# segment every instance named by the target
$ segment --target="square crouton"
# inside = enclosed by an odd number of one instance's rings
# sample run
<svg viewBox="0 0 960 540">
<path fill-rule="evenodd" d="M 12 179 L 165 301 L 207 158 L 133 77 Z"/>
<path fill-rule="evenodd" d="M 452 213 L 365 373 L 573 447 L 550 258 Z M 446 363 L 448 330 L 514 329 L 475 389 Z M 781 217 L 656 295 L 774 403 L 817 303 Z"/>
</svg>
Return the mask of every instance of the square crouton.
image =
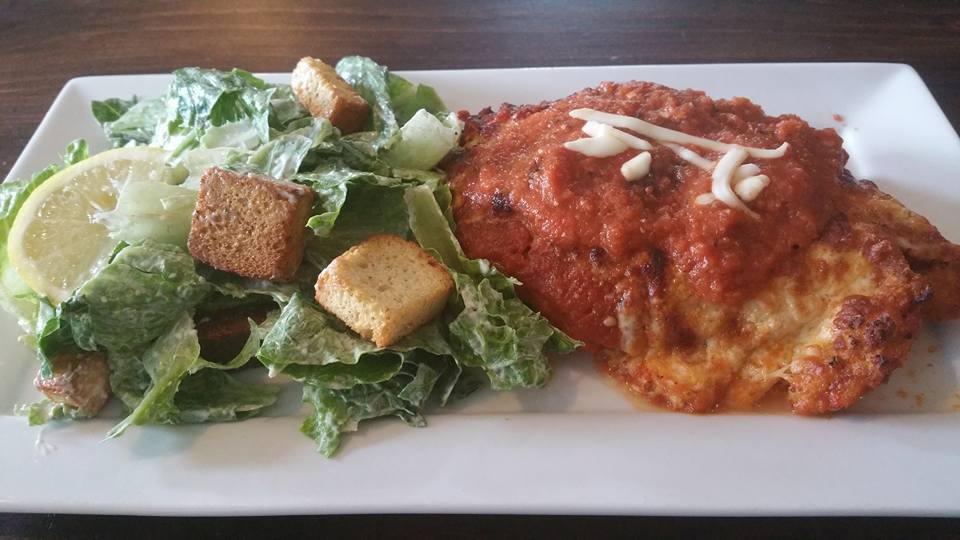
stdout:
<svg viewBox="0 0 960 540">
<path fill-rule="evenodd" d="M 326 118 L 344 134 L 352 133 L 360 130 L 369 113 L 369 105 L 352 87 L 337 74 L 334 68 L 315 58 L 305 57 L 299 61 L 291 75 L 291 86 L 296 97 L 312 116 Z"/>
<path fill-rule="evenodd" d="M 316 299 L 324 308 L 338 317 L 357 333 L 383 347 L 389 346 L 441 313 L 454 286 L 453 281 L 447 270 L 416 244 L 392 235 L 379 235 L 370 238 L 339 256 L 320 273 L 316 285 Z"/>
<path fill-rule="evenodd" d="M 206 171 L 202 177 L 188 240 L 189 251 L 194 258 L 215 268 L 248 277 L 276 281 L 292 281 L 302 260 L 305 242 L 305 226 L 311 212 L 314 196 L 312 189 L 293 183 L 275 181 L 267 177 L 251 174 L 242 174 L 214 167 Z"/>
</svg>

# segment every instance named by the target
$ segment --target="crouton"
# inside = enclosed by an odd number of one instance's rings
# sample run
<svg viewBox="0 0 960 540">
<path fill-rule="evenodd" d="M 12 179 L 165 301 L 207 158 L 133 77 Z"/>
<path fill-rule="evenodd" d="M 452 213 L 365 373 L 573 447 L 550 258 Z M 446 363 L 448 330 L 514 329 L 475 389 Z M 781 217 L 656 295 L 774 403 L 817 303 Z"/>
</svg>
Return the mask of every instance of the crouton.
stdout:
<svg viewBox="0 0 960 540">
<path fill-rule="evenodd" d="M 43 378 L 38 374 L 34 382 L 35 387 L 51 401 L 74 407 L 87 416 L 95 416 L 106 402 L 109 396 L 109 374 L 107 362 L 104 355 L 98 352 L 85 352 L 65 353 L 57 356 L 51 360 L 53 375 L 48 378 Z"/>
<path fill-rule="evenodd" d="M 375 342 L 378 347 L 387 347 L 438 315 L 443 310 L 454 284 L 447 270 L 416 244 L 391 235 L 379 235 L 370 238 L 339 256 L 320 273 L 316 285 L 316 299 L 325 309 L 334 314 L 360 335 Z"/>
<path fill-rule="evenodd" d="M 369 105 L 352 87 L 337 74 L 334 68 L 315 58 L 305 57 L 300 60 L 292 73 L 291 86 L 300 103 L 309 111 L 312 116 L 326 118 L 344 134 L 360 131 L 369 113 Z"/>
<path fill-rule="evenodd" d="M 200 346 L 201 357 L 209 361 L 217 363 L 227 363 L 240 353 L 250 334 L 249 318 L 259 324 L 265 320 L 269 312 L 277 308 L 275 303 L 266 303 L 242 306 L 199 314 L 195 316 L 196 329 Z"/>
<path fill-rule="evenodd" d="M 311 210 L 315 194 L 309 188 L 292 183 L 275 181 L 267 177 L 251 174 L 241 174 L 214 167 L 206 171 L 201 179 L 200 188 L 188 239 L 188 251 L 196 259 L 218 269 L 248 277 L 278 281 L 292 281 L 302 260 L 305 241 L 305 226 Z"/>
</svg>

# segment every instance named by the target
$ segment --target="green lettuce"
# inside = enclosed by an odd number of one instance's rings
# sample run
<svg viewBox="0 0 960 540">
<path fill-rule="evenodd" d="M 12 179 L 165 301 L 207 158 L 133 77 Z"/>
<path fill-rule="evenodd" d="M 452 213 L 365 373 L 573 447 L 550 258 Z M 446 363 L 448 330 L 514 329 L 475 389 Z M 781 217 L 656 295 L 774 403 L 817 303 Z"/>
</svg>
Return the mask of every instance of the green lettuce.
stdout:
<svg viewBox="0 0 960 540">
<path fill-rule="evenodd" d="M 133 144 L 148 144 L 153 140 L 158 124 L 162 121 L 165 111 L 163 99 L 157 98 L 143 101 L 139 101 L 135 97 L 129 100 L 113 98 L 102 101 L 92 101 L 91 106 L 92 114 L 100 124 L 106 137 L 116 148 Z"/>
<path fill-rule="evenodd" d="M 43 399 L 35 403 L 24 405 L 19 405 L 14 408 L 14 414 L 18 416 L 25 416 L 30 426 L 42 425 L 52 421 L 67 419 L 73 420 L 87 418 L 87 414 L 80 410 L 65 404 L 52 401 L 48 399 Z"/>
<path fill-rule="evenodd" d="M 269 142 L 271 138 L 271 130 L 284 130 L 291 122 L 309 116 L 297 101 L 289 86 L 269 84 L 245 71 L 237 69 L 226 71 L 188 67 L 174 71 L 172 80 L 163 96 L 145 101 L 114 99 L 93 102 L 91 106 L 93 115 L 101 125 L 107 138 L 116 146 L 143 144 L 161 147 L 171 152 L 171 160 L 180 161 L 184 153 L 196 148 L 232 148 L 251 150 Z"/>
<path fill-rule="evenodd" d="M 389 87 L 387 81 L 388 69 L 365 57 L 351 56 L 342 58 L 336 65 L 336 72 L 359 93 L 368 103 L 371 109 L 367 125 L 364 130 L 349 137 L 367 144 L 374 153 L 391 145 L 399 131 L 398 121 L 390 100 Z"/>
<path fill-rule="evenodd" d="M 424 110 L 432 114 L 438 115 L 448 111 L 442 100 L 432 87 L 424 84 L 414 84 L 395 74 L 388 72 L 387 85 L 390 101 L 398 124 L 403 125 L 409 121 L 418 111 Z"/>
<path fill-rule="evenodd" d="M 413 84 L 403 78 L 389 72 L 387 68 L 366 57 L 351 56 L 342 58 L 336 65 L 336 72 L 357 91 L 370 104 L 371 112 L 367 125 L 362 132 L 348 136 L 347 139 L 358 143 L 372 154 L 388 149 L 400 140 L 401 130 L 400 126 L 406 124 L 422 109 L 429 113 L 436 114 L 446 113 L 446 108 L 434 89 L 426 85 Z"/>
<path fill-rule="evenodd" d="M 436 323 L 428 323 L 389 348 L 378 348 L 370 341 L 360 337 L 344 326 L 340 321 L 324 312 L 319 306 L 296 295 L 283 309 L 278 319 L 264 338 L 257 356 L 272 374 L 283 373 L 303 382 L 334 388 L 347 388 L 361 383 L 382 382 L 399 373 L 402 364 L 413 360 L 412 352 L 419 350 L 436 356 L 451 355 L 452 351 Z"/>
<path fill-rule="evenodd" d="M 112 261 L 79 289 L 70 300 L 58 307 L 62 317 L 71 328 L 78 344 L 91 341 L 113 352 L 139 352 L 151 342 L 168 331 L 184 311 L 191 310 L 209 294 L 211 287 L 196 271 L 193 259 L 183 250 L 175 246 L 147 241 L 142 244 L 128 246 L 119 251 Z"/>
<path fill-rule="evenodd" d="M 303 400 L 312 406 L 312 412 L 301 425 L 301 432 L 314 440 L 317 446 L 317 451 L 330 458 L 339 448 L 343 434 L 357 430 L 360 421 L 373 418 L 392 415 L 399 417 L 411 426 L 422 427 L 426 425 L 425 418 L 408 403 L 398 396 L 402 388 L 399 382 L 393 380 L 382 383 L 360 385 L 345 391 L 338 391 L 310 385 L 304 386 Z"/>
<path fill-rule="evenodd" d="M 99 215 L 97 220 L 106 226 L 112 238 L 131 244 L 136 244 L 146 240 L 186 247 L 194 208 L 196 204 L 197 191 L 187 188 L 162 182 L 140 181 L 132 181 L 126 183 L 119 193 L 116 206 L 113 210 Z"/>
<path fill-rule="evenodd" d="M 320 452 L 330 456 L 336 449 L 342 432 L 354 430 L 359 421 L 372 417 L 396 414 L 406 419 L 417 419 L 416 425 L 426 425 L 419 411 L 437 387 L 439 402 L 444 403 L 449 396 L 460 370 L 438 321 L 428 323 L 389 348 L 379 348 L 369 341 L 359 337 L 337 320 L 298 295 L 287 304 L 263 340 L 257 356 L 273 375 L 281 373 L 305 384 L 304 400 L 315 407 L 313 414 L 306 420 L 302 429 L 314 438 Z M 324 403 L 336 404 L 335 410 L 323 409 Z"/>
<path fill-rule="evenodd" d="M 521 302 L 515 292 L 515 282 L 496 270 L 486 261 L 468 259 L 463 253 L 433 193 L 425 185 L 408 189 L 406 193 L 411 229 L 421 246 L 433 252 L 452 272 L 458 293 L 452 300 L 453 310 L 456 314 L 449 326 L 450 336 L 458 358 L 467 366 L 483 368 L 495 390 L 521 387 L 539 387 L 546 383 L 551 372 L 547 351 L 566 353 L 581 345 L 554 327 L 544 318 Z"/>
<path fill-rule="evenodd" d="M 312 187 L 317 194 L 316 213 L 307 222 L 316 234 L 308 240 L 306 257 L 320 268 L 325 267 L 331 260 L 351 247 L 376 234 L 394 234 L 405 238 L 409 231 L 407 211 L 403 198 L 404 189 L 409 184 L 404 180 L 336 166 L 322 167 L 311 173 L 297 175 L 293 180 Z"/>
<path fill-rule="evenodd" d="M 278 134 L 269 142 L 265 144 L 252 153 L 247 160 L 246 165 L 273 178 L 280 180 L 288 179 L 297 173 L 309 152 L 328 139 L 336 136 L 336 130 L 327 119 L 306 118 L 291 123 L 286 131 Z"/>
<path fill-rule="evenodd" d="M 385 160 L 394 166 L 411 169 L 429 169 L 435 166 L 453 149 L 457 146 L 462 128 L 462 124 L 454 113 L 446 114 L 441 119 L 422 109 L 401 127 L 399 139 L 384 156 Z"/>
<path fill-rule="evenodd" d="M 252 323 L 251 339 L 234 360 L 224 365 L 207 362 L 200 357 L 200 346 L 192 316 L 187 312 L 182 312 L 169 331 L 155 341 L 139 358 L 140 365 L 151 381 L 129 415 L 109 431 L 108 437 L 119 436 L 132 425 L 152 424 L 172 424 L 235 420 L 253 415 L 275 402 L 279 387 L 272 385 L 240 383 L 226 373 L 212 374 L 204 371 L 234 369 L 246 361 L 255 351 L 258 340 L 256 326 Z M 135 393 L 127 393 L 128 399 L 135 398 Z M 142 386 L 142 375 L 138 375 Z"/>
</svg>

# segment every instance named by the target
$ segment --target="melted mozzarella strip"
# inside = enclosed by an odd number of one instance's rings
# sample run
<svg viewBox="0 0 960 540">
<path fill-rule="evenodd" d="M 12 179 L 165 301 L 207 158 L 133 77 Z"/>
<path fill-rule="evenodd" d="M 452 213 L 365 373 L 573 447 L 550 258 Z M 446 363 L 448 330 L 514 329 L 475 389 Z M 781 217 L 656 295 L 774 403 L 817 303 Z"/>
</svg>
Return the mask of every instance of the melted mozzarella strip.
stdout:
<svg viewBox="0 0 960 540">
<path fill-rule="evenodd" d="M 629 129 L 640 134 L 665 143 L 689 144 L 720 152 L 728 152 L 736 148 L 744 150 L 749 156 L 762 159 L 772 159 L 782 157 L 790 145 L 785 142 L 775 149 L 765 149 L 749 147 L 743 147 L 733 144 L 725 143 L 691 135 L 678 131 L 655 125 L 634 117 L 602 112 L 587 108 L 574 109 L 569 113 L 572 117 L 588 121 L 593 121 L 615 127 Z"/>
<path fill-rule="evenodd" d="M 600 137 L 607 136 L 616 138 L 631 148 L 642 150 L 650 150 L 654 147 L 648 141 L 619 130 L 606 124 L 599 123 L 594 121 L 587 121 L 582 128 L 582 131 L 592 137 Z"/>
<path fill-rule="evenodd" d="M 712 161 L 701 156 L 695 152 L 684 147 L 678 144 L 668 142 L 664 142 L 663 145 L 672 150 L 675 154 L 689 163 L 705 171 L 712 171 L 716 164 Z"/>
<path fill-rule="evenodd" d="M 621 167 L 621 173 L 628 182 L 638 180 L 648 175 L 652 159 L 650 152 L 644 151 L 624 163 Z"/>
<path fill-rule="evenodd" d="M 592 157 L 608 157 L 616 155 L 626 150 L 628 147 L 625 143 L 614 137 L 603 135 L 599 136 L 579 139 L 564 143 L 564 148 Z"/>
<path fill-rule="evenodd" d="M 757 175 L 745 178 L 734 184 L 733 189 L 737 196 L 742 200 L 748 202 L 755 200 L 763 189 L 769 185 L 770 179 L 765 175 Z"/>
<path fill-rule="evenodd" d="M 565 148 L 592 157 L 610 157 L 631 148 L 644 151 L 625 162 L 621 167 L 621 173 L 628 182 L 637 180 L 649 174 L 652 157 L 649 151 L 653 148 L 650 142 L 615 128 L 628 129 L 651 138 L 673 151 L 678 157 L 703 170 L 711 172 L 711 192 L 699 195 L 694 202 L 699 205 L 708 205 L 718 200 L 732 208 L 740 209 L 752 217 L 758 216 L 743 203 L 755 200 L 770 181 L 768 176 L 760 174 L 761 170 L 756 164 L 744 164 L 745 158 L 772 159 L 782 157 L 790 145 L 785 142 L 775 149 L 766 149 L 740 146 L 695 136 L 649 123 L 637 118 L 582 108 L 569 112 L 570 116 L 586 121 L 581 130 L 591 137 L 564 143 Z M 687 148 L 685 144 L 726 153 L 718 162 L 714 162 Z"/>
<path fill-rule="evenodd" d="M 734 192 L 743 200 L 748 202 L 757 198 L 759 194 L 770 182 L 768 176 L 759 174 L 761 170 L 759 166 L 755 164 L 749 163 L 740 166 L 734 174 L 733 184 Z M 705 205 L 710 204 L 717 199 L 712 193 L 705 193 L 698 196 L 694 201 L 699 205 Z M 716 166 L 712 161 L 711 165 Z M 742 185 L 748 181 L 747 185 Z M 712 166 L 711 169 L 706 169 L 712 171 Z"/>
<path fill-rule="evenodd" d="M 749 155 L 746 148 L 734 147 L 725 154 L 719 161 L 712 174 L 711 194 L 718 200 L 732 208 L 740 209 L 753 217 L 758 217 L 755 213 L 747 207 L 734 191 L 732 183 L 735 172 Z"/>
</svg>

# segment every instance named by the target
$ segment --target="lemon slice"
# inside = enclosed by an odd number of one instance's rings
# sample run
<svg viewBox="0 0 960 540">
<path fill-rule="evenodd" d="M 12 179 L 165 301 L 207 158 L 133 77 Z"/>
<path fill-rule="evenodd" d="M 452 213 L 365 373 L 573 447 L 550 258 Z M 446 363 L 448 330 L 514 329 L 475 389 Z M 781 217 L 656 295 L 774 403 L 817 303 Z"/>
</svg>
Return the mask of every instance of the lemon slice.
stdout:
<svg viewBox="0 0 960 540">
<path fill-rule="evenodd" d="M 106 264 L 117 242 L 109 236 L 107 228 L 96 220 L 99 214 L 114 209 L 120 189 L 129 181 L 157 181 L 172 182 L 176 177 L 175 171 L 165 165 L 166 152 L 160 149 L 145 147 L 131 147 L 111 150 L 98 154 L 65 169 L 48 179 L 29 196 L 15 217 L 8 238 L 8 256 L 12 266 L 29 287 L 55 303 L 61 302 Z"/>
</svg>

